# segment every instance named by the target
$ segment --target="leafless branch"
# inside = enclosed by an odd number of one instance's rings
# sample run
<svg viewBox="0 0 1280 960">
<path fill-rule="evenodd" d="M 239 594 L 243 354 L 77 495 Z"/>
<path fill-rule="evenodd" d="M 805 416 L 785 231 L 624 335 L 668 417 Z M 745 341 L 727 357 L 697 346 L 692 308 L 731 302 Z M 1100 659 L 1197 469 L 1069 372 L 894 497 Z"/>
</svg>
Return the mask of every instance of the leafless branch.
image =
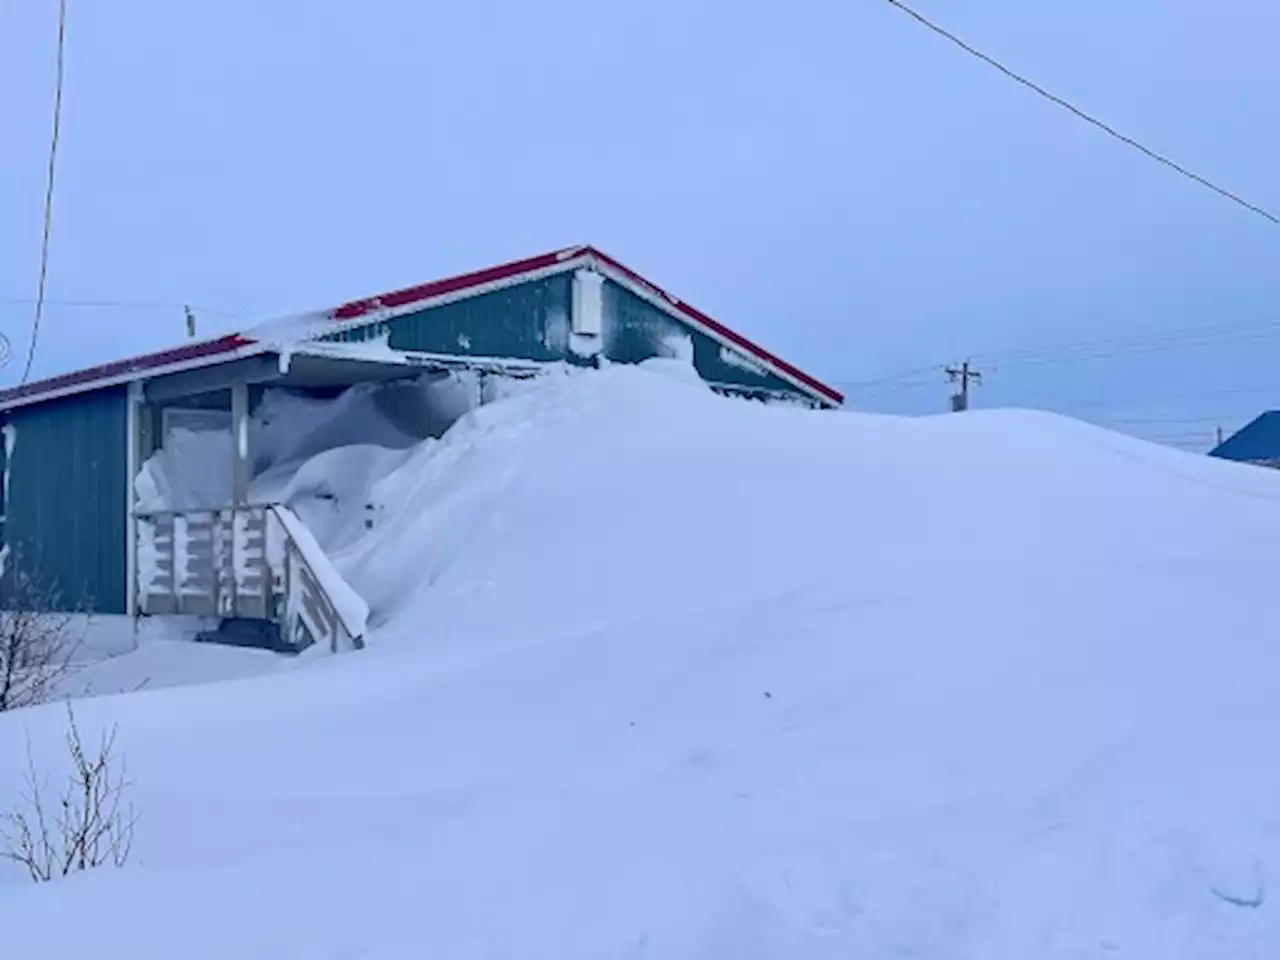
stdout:
<svg viewBox="0 0 1280 960">
<path fill-rule="evenodd" d="M 0 818 L 0 857 L 24 867 L 33 881 L 41 882 L 106 865 L 123 866 L 130 857 L 138 815 L 125 797 L 132 785 L 123 759 L 116 756 L 116 727 L 104 732 L 95 751 L 87 750 L 71 707 L 67 704 L 68 728 L 65 741 L 72 768 L 55 807 L 51 808 L 28 741 L 26 786 L 17 808 Z"/>
<path fill-rule="evenodd" d="M 82 647 L 87 626 L 77 626 L 77 617 L 88 610 L 66 611 L 56 591 L 42 585 L 16 557 L 10 557 L 4 576 L 4 601 L 0 610 L 0 712 L 39 705 L 55 698 L 60 688 L 75 668 L 76 657 Z"/>
</svg>

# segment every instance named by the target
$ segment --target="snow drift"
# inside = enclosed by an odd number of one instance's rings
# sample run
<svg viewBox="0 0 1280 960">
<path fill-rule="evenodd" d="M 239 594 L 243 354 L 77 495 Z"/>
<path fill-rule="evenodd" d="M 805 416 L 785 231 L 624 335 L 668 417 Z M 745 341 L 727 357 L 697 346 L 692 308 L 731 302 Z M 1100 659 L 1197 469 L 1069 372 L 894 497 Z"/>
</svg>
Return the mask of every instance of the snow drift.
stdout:
<svg viewBox="0 0 1280 960">
<path fill-rule="evenodd" d="M 1052 416 L 1012 412 L 911 420 L 778 409 L 718 397 L 675 376 L 617 367 L 596 374 L 555 376 L 463 417 L 442 439 L 379 454 L 338 453 L 333 471 L 381 516 L 370 525 L 338 522 L 326 534 L 335 564 L 370 603 L 380 626 L 372 650 L 273 676 L 85 701 L 83 724 L 119 722 L 143 814 L 134 866 L 35 889 L 0 871 L 0 904 L 21 921 L 7 930 L 13 952 L 69 957 L 96 946 L 135 957 L 958 958 L 1272 958 L 1280 948 L 1280 776 L 1271 742 L 1280 717 L 1271 556 L 1280 537 L 1280 475 L 1168 451 Z M 0 719 L 0 757 L 22 757 L 24 732 L 52 764 L 63 719 L 56 709 Z M 16 795 L 20 764 L 0 765 L 0 798 Z"/>
<path fill-rule="evenodd" d="M 369 609 L 332 564 L 329 554 L 368 532 L 384 517 L 372 488 L 407 459 L 416 463 L 436 439 L 472 407 L 478 389 L 473 377 L 461 374 L 353 387 L 329 399 L 280 389 L 266 390 L 249 423 L 252 480 L 248 493 L 249 504 L 276 504 L 267 528 L 268 551 L 278 571 L 284 548 L 275 522 L 282 523 L 325 589 L 353 636 L 361 636 Z M 232 505 L 233 433 L 228 418 L 188 427 L 167 427 L 162 446 L 144 462 L 135 481 L 135 506 L 142 514 L 223 509 Z M 137 582 L 148 590 L 161 573 L 153 526 L 144 523 L 139 529 Z M 183 563 L 186 523 L 182 518 L 174 526 L 179 569 Z M 407 452 L 421 444 L 417 457 Z"/>
</svg>

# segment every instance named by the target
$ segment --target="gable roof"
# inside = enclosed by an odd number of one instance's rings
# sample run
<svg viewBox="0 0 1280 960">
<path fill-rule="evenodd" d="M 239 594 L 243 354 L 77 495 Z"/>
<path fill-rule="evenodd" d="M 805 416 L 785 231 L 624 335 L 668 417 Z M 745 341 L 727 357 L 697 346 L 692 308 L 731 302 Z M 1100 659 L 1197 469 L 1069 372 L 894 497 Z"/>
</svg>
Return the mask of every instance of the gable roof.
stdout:
<svg viewBox="0 0 1280 960">
<path fill-rule="evenodd" d="M 591 245 L 567 248 L 349 302 L 326 310 L 270 322 L 243 332 L 199 341 L 113 363 L 103 364 L 0 391 L 0 410 L 16 407 L 153 376 L 265 353 L 278 346 L 281 336 L 308 339 L 473 296 L 537 278 L 590 266 L 679 320 L 740 353 L 825 406 L 840 406 L 843 395 L 671 294 Z"/>
<path fill-rule="evenodd" d="M 1280 409 L 1263 413 L 1224 441 L 1210 452 L 1210 456 L 1229 460 L 1246 462 L 1272 460 L 1280 460 Z"/>
</svg>

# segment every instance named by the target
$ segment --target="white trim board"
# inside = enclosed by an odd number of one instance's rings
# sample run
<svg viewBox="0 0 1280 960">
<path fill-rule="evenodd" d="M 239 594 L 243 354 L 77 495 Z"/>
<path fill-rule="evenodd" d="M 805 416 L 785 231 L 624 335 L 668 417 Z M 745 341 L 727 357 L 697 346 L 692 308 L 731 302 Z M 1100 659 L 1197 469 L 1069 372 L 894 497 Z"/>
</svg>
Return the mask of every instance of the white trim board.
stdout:
<svg viewBox="0 0 1280 960">
<path fill-rule="evenodd" d="M 334 320 L 331 326 L 325 328 L 321 336 L 326 337 L 386 322 L 397 318 L 526 283 L 533 282 L 563 273 L 568 273 L 588 263 L 592 258 L 584 254 L 578 254 L 553 265 L 441 294 L 422 298 L 396 307 L 383 307 L 349 320 Z M 252 330 L 245 335 L 252 336 Z"/>
<path fill-rule="evenodd" d="M 837 407 L 833 400 L 774 364 L 758 353 L 745 348 L 731 339 L 708 327 L 680 308 L 680 300 L 663 294 L 649 284 L 636 282 L 626 273 L 588 252 L 581 252 L 567 257 L 557 264 L 483 284 L 432 297 L 428 297 L 398 307 L 375 310 L 356 318 L 335 323 L 332 330 L 326 329 L 323 335 L 328 336 L 386 322 L 398 318 L 498 290 L 589 267 L 659 309 L 674 320 L 695 330 L 722 346 L 746 357 L 806 396 L 813 398 L 823 407 Z"/>
<path fill-rule="evenodd" d="M 252 342 L 244 346 L 192 359 L 148 368 L 127 370 L 113 376 L 80 382 L 61 388 L 35 393 L 0 403 L 0 412 L 169 374 L 216 365 L 273 352 L 298 352 L 302 344 L 318 342 L 320 337 L 330 337 L 485 294 L 585 268 L 593 269 L 677 321 L 695 330 L 720 345 L 743 355 L 799 392 L 816 400 L 822 407 L 837 407 L 835 401 L 756 352 L 764 348 L 749 349 L 709 327 L 681 307 L 681 301 L 643 281 L 638 280 L 588 249 L 570 247 L 559 261 L 551 265 L 417 300 L 395 307 L 380 308 L 347 320 L 333 320 L 317 329 L 310 339 L 295 344 L 273 342 L 268 329 L 257 335 L 251 327 L 238 335 Z"/>
<path fill-rule="evenodd" d="M 787 383 L 805 395 L 814 398 L 824 407 L 836 407 L 834 401 L 798 379 L 757 353 L 746 350 L 739 344 L 703 324 L 694 317 L 679 308 L 660 292 L 645 284 L 637 283 L 630 277 L 606 263 L 596 261 L 596 269 L 612 281 L 678 321 L 706 336 L 721 346 L 750 359 L 753 363 Z"/>
<path fill-rule="evenodd" d="M 546 362 L 516 358 L 491 357 L 460 354 L 441 354 L 419 351 L 391 350 L 386 354 L 371 354 L 363 351 L 364 343 L 328 342 L 310 341 L 288 348 L 287 356 L 365 363 L 371 366 L 404 367 L 409 371 L 425 369 L 429 371 L 472 370 L 517 376 L 537 374 L 561 361 Z"/>
<path fill-rule="evenodd" d="M 0 403 L 1 412 L 112 387 L 144 381 L 151 378 L 225 363 L 274 351 L 265 343 L 255 342 L 249 345 L 192 359 L 143 369 L 136 369 L 100 379 L 88 380 L 64 387 L 32 394 Z"/>
</svg>

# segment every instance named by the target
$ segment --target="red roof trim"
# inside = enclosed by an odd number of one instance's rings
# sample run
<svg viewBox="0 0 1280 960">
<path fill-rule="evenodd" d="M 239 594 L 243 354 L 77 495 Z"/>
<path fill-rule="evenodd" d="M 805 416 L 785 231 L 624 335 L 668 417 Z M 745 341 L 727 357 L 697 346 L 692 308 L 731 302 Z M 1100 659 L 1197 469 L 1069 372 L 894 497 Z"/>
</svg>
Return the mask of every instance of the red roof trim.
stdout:
<svg viewBox="0 0 1280 960">
<path fill-rule="evenodd" d="M 837 405 L 843 404 L 843 394 L 819 381 L 702 312 L 675 297 L 663 289 L 608 255 L 592 247 L 586 247 L 584 251 L 624 275 L 633 282 L 649 288 L 664 299 L 673 308 L 751 355 L 776 368 Z"/>
<path fill-rule="evenodd" d="M 383 309 L 393 309 L 540 270 L 583 256 L 592 257 L 636 283 L 653 291 L 674 309 L 750 355 L 775 368 L 836 405 L 843 404 L 843 395 L 712 318 L 675 297 L 610 256 L 591 246 L 582 246 L 540 255 L 347 303 L 331 312 L 336 321 L 350 321 Z"/>
<path fill-rule="evenodd" d="M 186 345 L 121 361 L 96 366 L 0 391 L 0 406 L 36 395 L 55 392 L 156 368 L 231 352 L 254 343 L 237 333 L 217 339 Z"/>
<path fill-rule="evenodd" d="M 352 320 L 381 309 L 393 309 L 424 300 L 499 281 L 554 266 L 581 254 L 586 248 L 570 248 L 503 264 L 347 303 L 332 311 L 333 319 L 341 321 Z"/>
<path fill-rule="evenodd" d="M 567 248 L 343 304 L 328 313 L 334 321 L 349 322 L 384 309 L 392 309 L 540 271 L 590 257 L 662 299 L 675 312 L 682 315 L 836 405 L 843 403 L 843 395 L 662 289 L 608 255 L 590 245 Z M 232 334 L 218 339 L 191 344 L 102 365 L 0 391 L 0 407 L 34 396 L 63 391 L 159 368 L 233 352 L 258 343 L 246 334 Z"/>
</svg>

